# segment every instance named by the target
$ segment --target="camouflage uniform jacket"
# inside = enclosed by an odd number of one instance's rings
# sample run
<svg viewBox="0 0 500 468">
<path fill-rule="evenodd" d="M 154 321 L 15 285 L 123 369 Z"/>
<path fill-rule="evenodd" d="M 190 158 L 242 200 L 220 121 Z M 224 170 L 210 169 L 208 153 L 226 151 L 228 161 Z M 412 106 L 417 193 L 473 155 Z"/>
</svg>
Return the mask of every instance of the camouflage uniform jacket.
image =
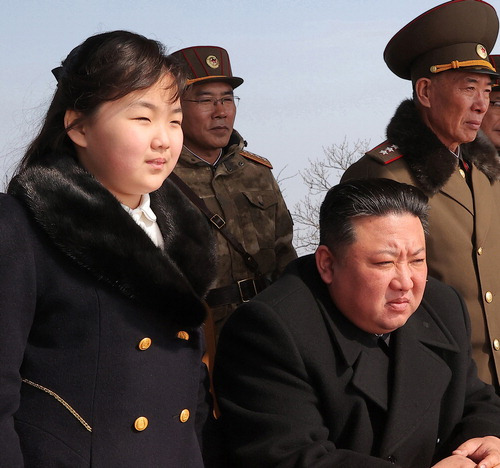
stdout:
<svg viewBox="0 0 500 468">
<path fill-rule="evenodd" d="M 221 216 L 226 221 L 226 229 L 241 243 L 243 247 L 258 263 L 260 272 L 272 281 L 276 279 L 290 261 L 297 256 L 292 244 L 293 226 L 290 215 L 277 183 L 271 172 L 272 166 L 266 159 L 244 150 L 245 142 L 238 132 L 234 131 L 227 147 L 223 149 L 223 155 L 215 167 L 196 157 L 184 147 L 174 171 L 205 203 L 211 211 Z M 217 278 L 213 288 L 223 287 L 254 276 L 253 272 L 247 267 L 241 256 L 220 233 L 217 233 Z M 235 304 L 214 309 L 216 323 L 223 319 L 235 308 Z"/>
</svg>

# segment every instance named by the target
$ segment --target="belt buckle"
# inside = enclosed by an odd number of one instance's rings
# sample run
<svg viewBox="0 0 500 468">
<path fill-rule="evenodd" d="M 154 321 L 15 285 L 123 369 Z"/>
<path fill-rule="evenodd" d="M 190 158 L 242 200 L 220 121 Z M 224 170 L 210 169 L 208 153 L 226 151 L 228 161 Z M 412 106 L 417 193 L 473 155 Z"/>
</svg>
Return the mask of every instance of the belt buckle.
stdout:
<svg viewBox="0 0 500 468">
<path fill-rule="evenodd" d="M 225 223 L 224 219 L 219 216 L 221 215 L 215 214 L 210 218 L 210 221 L 219 229 L 221 229 L 225 224 Z"/>
<path fill-rule="evenodd" d="M 250 299 L 256 295 L 257 295 L 257 290 L 256 285 L 254 279 L 250 278 L 245 279 L 237 281 L 237 283 L 241 300 L 245 303 L 245 302 L 249 302 Z M 249 291 L 251 295 L 246 295 L 242 289 L 242 285 L 245 286 L 250 281 L 253 287 L 253 291 Z"/>
</svg>

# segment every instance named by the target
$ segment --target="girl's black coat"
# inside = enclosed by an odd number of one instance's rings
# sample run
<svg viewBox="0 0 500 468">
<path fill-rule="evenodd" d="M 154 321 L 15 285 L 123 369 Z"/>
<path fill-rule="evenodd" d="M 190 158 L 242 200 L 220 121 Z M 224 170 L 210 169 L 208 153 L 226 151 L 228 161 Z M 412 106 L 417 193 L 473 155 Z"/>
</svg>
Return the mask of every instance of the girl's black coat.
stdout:
<svg viewBox="0 0 500 468">
<path fill-rule="evenodd" d="M 210 285 L 213 275 L 214 256 L 211 229 L 196 209 L 167 179 L 162 190 L 151 194 L 151 203 L 165 240 L 164 252 L 158 249 L 113 196 L 69 157 L 59 157 L 49 166 L 33 166 L 10 183 L 8 195 L 0 195 L 0 377 L 0 467 L 29 466 L 178 466 L 202 467 L 200 435 L 208 413 L 205 366 L 201 363 L 203 340 L 199 329 L 206 313 L 201 299 Z M 149 425 L 141 432 L 133 427 L 138 417 L 146 417 Z M 139 344 L 143 338 L 151 338 L 151 347 L 141 351 Z M 22 378 L 46 389 L 23 383 Z"/>
</svg>

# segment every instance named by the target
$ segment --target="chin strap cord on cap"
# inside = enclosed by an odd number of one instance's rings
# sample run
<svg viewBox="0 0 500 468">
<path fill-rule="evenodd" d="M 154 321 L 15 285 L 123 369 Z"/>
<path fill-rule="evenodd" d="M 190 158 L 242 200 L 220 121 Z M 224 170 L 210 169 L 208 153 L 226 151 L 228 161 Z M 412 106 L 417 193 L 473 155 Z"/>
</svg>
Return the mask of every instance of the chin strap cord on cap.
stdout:
<svg viewBox="0 0 500 468">
<path fill-rule="evenodd" d="M 477 60 L 461 61 L 455 60 L 448 64 L 438 65 L 434 65 L 430 67 L 431 73 L 439 73 L 444 71 L 466 67 L 480 67 L 484 68 L 485 67 L 489 69 L 494 72 L 496 72 L 496 70 L 492 64 L 485 60 Z"/>
</svg>

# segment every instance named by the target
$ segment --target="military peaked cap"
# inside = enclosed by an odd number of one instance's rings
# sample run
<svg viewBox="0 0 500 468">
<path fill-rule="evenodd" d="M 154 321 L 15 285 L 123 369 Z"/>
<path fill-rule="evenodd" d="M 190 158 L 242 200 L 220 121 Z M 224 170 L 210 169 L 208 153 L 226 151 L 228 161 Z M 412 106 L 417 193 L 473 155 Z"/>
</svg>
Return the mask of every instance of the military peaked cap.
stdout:
<svg viewBox="0 0 500 468">
<path fill-rule="evenodd" d="M 384 59 L 390 70 L 401 78 L 415 81 L 422 77 L 430 77 L 439 72 L 456 69 L 467 69 L 475 72 L 496 75 L 496 71 L 488 57 L 496 41 L 499 28 L 499 21 L 495 9 L 486 2 L 479 0 L 453 0 L 438 6 L 420 15 L 399 31 L 389 42 L 384 52 Z"/>
<path fill-rule="evenodd" d="M 187 85 L 199 82 L 219 81 L 228 82 L 234 89 L 242 84 L 244 80 L 238 77 L 233 77 L 229 56 L 226 50 L 220 47 L 214 46 L 195 46 L 175 51 L 172 55 L 182 63 L 184 64 L 188 76 Z"/>
</svg>

